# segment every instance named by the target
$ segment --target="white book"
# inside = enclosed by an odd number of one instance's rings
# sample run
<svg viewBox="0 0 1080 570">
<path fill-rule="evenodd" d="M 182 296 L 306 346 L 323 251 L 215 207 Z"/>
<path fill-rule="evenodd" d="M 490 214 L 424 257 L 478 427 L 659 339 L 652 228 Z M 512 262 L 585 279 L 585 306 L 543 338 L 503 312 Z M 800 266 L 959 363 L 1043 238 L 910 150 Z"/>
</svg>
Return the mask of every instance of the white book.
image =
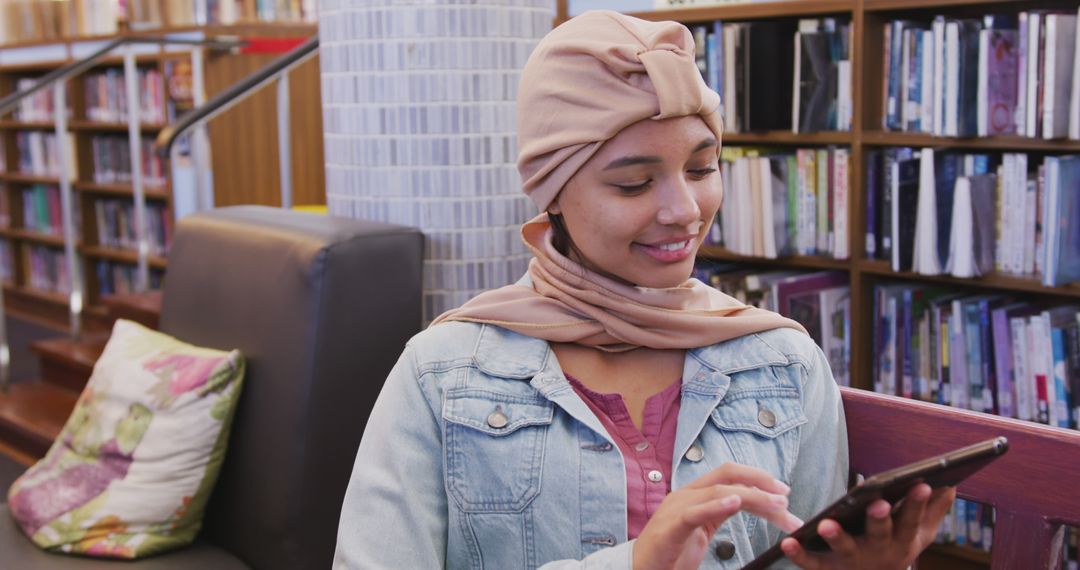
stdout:
<svg viewBox="0 0 1080 570">
<path fill-rule="evenodd" d="M 1009 225 L 1011 229 L 1010 240 L 1013 247 L 1012 272 L 1019 275 L 1024 273 L 1025 241 L 1025 229 L 1027 214 L 1027 179 L 1028 157 L 1026 153 L 1016 153 L 1016 166 L 1014 178 L 1011 182 L 1009 191 L 1012 196 L 1012 207 Z"/>
<path fill-rule="evenodd" d="M 835 258 L 844 259 L 849 258 L 848 242 L 849 188 L 849 154 L 847 149 L 839 148 L 834 151 L 834 198 L 833 202 L 834 240 L 835 247 L 833 253 Z"/>
<path fill-rule="evenodd" d="M 794 56 L 792 94 L 792 133 L 799 133 L 800 117 L 800 95 L 801 73 L 801 40 L 802 30 L 795 32 L 794 45 Z"/>
<path fill-rule="evenodd" d="M 1024 221 L 1023 230 L 1024 252 L 1022 273 L 1027 276 L 1035 273 L 1035 228 L 1037 205 L 1037 182 L 1033 179 L 1029 180 L 1025 180 L 1024 189 Z"/>
<path fill-rule="evenodd" d="M 1071 103 L 1071 89 L 1075 79 L 1070 77 L 1073 71 L 1073 59 L 1076 47 L 1075 35 L 1076 27 L 1076 16 L 1069 14 L 1050 14 L 1046 16 L 1045 66 L 1043 73 L 1044 82 L 1043 127 L 1043 139 L 1061 138 L 1068 135 L 1069 123 L 1068 107 Z"/>
<path fill-rule="evenodd" d="M 837 87 L 838 91 L 837 112 L 837 130 L 842 131 L 847 131 L 851 130 L 852 111 L 853 108 L 851 94 L 852 90 L 851 77 L 851 60 L 840 60 L 837 65 Z"/>
<path fill-rule="evenodd" d="M 988 109 L 989 54 L 991 29 L 983 29 L 979 31 L 977 82 L 977 136 L 987 136 L 989 128 Z"/>
<path fill-rule="evenodd" d="M 760 201 L 761 219 L 756 221 L 755 226 L 762 229 L 763 253 L 764 257 L 772 259 L 778 257 L 774 229 L 774 219 L 772 189 L 772 177 L 770 161 L 767 157 L 757 157 L 755 165 L 758 171 L 759 186 L 758 197 Z"/>
<path fill-rule="evenodd" d="M 972 206 L 970 180 L 966 177 L 958 177 L 955 185 L 948 261 L 945 271 L 956 277 L 967 278 L 978 276 L 978 272 L 976 268 L 974 256 L 974 221 L 972 217 Z"/>
<path fill-rule="evenodd" d="M 960 65 L 959 58 L 959 35 L 960 23 L 955 21 L 947 21 L 946 28 L 945 73 L 944 132 L 945 136 L 958 136 L 959 97 Z"/>
<path fill-rule="evenodd" d="M 739 224 L 738 246 L 735 252 L 742 255 L 753 255 L 753 238 L 754 224 L 752 197 L 752 188 L 750 174 L 750 159 L 746 157 L 739 157 L 735 163 L 735 192 L 741 196 L 738 202 L 739 212 L 739 220 L 744 222 Z"/>
<path fill-rule="evenodd" d="M 944 135 L 945 72 L 945 21 L 943 16 L 937 16 L 932 24 L 933 42 L 933 102 L 932 107 L 933 127 L 932 131 L 936 136 Z"/>
<path fill-rule="evenodd" d="M 1048 155 L 1045 159 L 1046 170 L 1044 191 L 1045 195 L 1043 210 L 1043 252 L 1044 256 L 1042 282 L 1044 286 L 1052 286 L 1057 269 L 1057 247 L 1059 224 L 1055 223 L 1058 217 L 1058 204 L 1060 200 L 1059 175 L 1059 158 Z"/>
<path fill-rule="evenodd" d="M 1000 190 L 997 215 L 998 219 L 998 237 L 995 249 L 998 253 L 996 261 L 998 271 L 1011 272 L 1012 268 L 1013 242 L 1009 223 L 1015 208 L 1010 190 L 1013 178 L 1016 174 L 1016 154 L 1012 152 L 1001 153 L 1001 163 L 998 167 L 998 186 Z"/>
<path fill-rule="evenodd" d="M 1037 117 L 1037 105 L 1039 69 L 1039 42 L 1041 23 L 1041 14 L 1037 12 L 1031 12 L 1028 16 L 1028 39 L 1026 72 L 1027 70 L 1026 85 L 1027 89 L 1026 100 L 1026 115 L 1025 122 L 1026 130 L 1023 134 L 1029 137 L 1038 137 L 1039 116 Z"/>
<path fill-rule="evenodd" d="M 831 242 L 832 238 L 829 228 L 829 196 L 833 189 L 829 185 L 829 151 L 825 149 L 817 149 L 815 156 L 816 161 L 815 172 L 817 178 L 816 185 L 816 249 L 817 255 L 824 255 L 831 252 Z"/>
<path fill-rule="evenodd" d="M 1013 382 L 1016 395 L 1016 418 L 1030 422 L 1033 418 L 1032 393 L 1032 382 L 1028 364 L 1029 357 L 1028 344 L 1028 334 L 1027 319 L 1023 317 L 1010 317 L 1010 334 L 1013 351 Z"/>
<path fill-rule="evenodd" d="M 737 215 L 737 204 L 738 198 L 733 187 L 733 165 L 731 161 L 723 160 L 720 165 L 723 188 L 723 201 L 720 209 L 721 231 L 723 246 L 730 251 L 734 252 L 736 243 L 736 231 L 738 219 Z"/>
<path fill-rule="evenodd" d="M 921 65 L 921 91 L 920 95 L 921 103 L 920 109 L 921 113 L 920 120 L 921 131 L 925 133 L 933 133 L 933 112 L 934 108 L 933 100 L 935 80 L 934 67 L 935 44 L 934 39 L 934 33 L 930 30 L 922 30 L 923 46 Z"/>
<path fill-rule="evenodd" d="M 735 68 L 736 44 L 742 24 L 726 24 L 722 27 L 724 46 L 724 87 L 725 93 L 723 93 L 725 128 L 728 132 L 739 132 L 738 115 L 736 111 L 738 104 L 736 97 Z"/>
<path fill-rule="evenodd" d="M 913 260 L 913 271 L 925 275 L 939 275 L 941 271 L 937 250 L 937 217 L 935 175 L 934 150 L 929 148 L 925 148 L 921 150 L 920 163 L 920 172 Z"/>
</svg>

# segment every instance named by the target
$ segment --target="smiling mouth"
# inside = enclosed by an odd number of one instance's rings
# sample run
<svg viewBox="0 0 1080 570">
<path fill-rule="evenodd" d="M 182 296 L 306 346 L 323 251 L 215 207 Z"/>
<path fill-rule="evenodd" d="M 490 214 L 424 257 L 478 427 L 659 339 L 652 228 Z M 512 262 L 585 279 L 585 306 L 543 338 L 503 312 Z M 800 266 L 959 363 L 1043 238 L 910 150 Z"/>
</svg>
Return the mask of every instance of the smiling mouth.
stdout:
<svg viewBox="0 0 1080 570">
<path fill-rule="evenodd" d="M 673 252 L 682 250 L 689 246 L 689 245 L 692 240 L 687 239 L 681 242 L 677 242 L 663 245 L 655 246 L 650 246 L 660 250 Z"/>
</svg>

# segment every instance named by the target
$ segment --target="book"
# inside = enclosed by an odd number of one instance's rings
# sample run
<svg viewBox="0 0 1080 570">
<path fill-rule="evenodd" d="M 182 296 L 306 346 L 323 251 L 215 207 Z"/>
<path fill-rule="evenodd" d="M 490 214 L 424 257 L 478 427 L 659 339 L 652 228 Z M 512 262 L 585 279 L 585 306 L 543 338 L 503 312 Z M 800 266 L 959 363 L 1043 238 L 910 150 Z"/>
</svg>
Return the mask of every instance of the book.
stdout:
<svg viewBox="0 0 1080 570">
<path fill-rule="evenodd" d="M 1075 36 L 1077 15 L 1073 14 L 1047 14 L 1045 18 L 1045 38 L 1042 75 L 1043 79 L 1042 135 L 1046 140 L 1068 136 L 1069 122 L 1069 108 L 1071 101 L 1073 62 L 1076 46 Z"/>
</svg>

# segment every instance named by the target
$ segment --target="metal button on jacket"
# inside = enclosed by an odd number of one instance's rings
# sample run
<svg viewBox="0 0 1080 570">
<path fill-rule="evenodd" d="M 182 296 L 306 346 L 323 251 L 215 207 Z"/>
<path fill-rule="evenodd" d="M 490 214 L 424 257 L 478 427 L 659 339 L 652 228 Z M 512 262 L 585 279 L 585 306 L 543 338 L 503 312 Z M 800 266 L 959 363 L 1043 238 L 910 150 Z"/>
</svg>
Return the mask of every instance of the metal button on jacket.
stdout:
<svg viewBox="0 0 1080 570">
<path fill-rule="evenodd" d="M 714 550 L 717 557 L 721 560 L 728 560 L 734 557 L 736 548 L 732 542 L 728 541 L 719 541 L 716 545 Z"/>
<path fill-rule="evenodd" d="M 500 411 L 496 411 L 487 416 L 487 422 L 489 426 L 495 429 L 500 429 L 504 427 L 508 424 L 508 417 Z"/>
<path fill-rule="evenodd" d="M 663 480 L 663 474 L 658 470 L 653 470 L 648 472 L 647 476 L 650 481 L 656 483 L 654 482 L 659 482 Z"/>
<path fill-rule="evenodd" d="M 767 428 L 773 428 L 776 424 L 776 417 L 774 413 L 767 409 L 763 408 L 759 410 L 758 416 L 758 420 L 761 425 Z"/>
<path fill-rule="evenodd" d="M 698 462 L 702 460 L 704 456 L 703 450 L 701 446 L 697 444 L 693 444 L 688 450 L 685 455 L 686 459 L 692 462 Z"/>
<path fill-rule="evenodd" d="M 649 447 L 649 443 L 647 442 L 641 442 L 635 445 L 635 450 L 639 452 L 646 451 Z"/>
</svg>

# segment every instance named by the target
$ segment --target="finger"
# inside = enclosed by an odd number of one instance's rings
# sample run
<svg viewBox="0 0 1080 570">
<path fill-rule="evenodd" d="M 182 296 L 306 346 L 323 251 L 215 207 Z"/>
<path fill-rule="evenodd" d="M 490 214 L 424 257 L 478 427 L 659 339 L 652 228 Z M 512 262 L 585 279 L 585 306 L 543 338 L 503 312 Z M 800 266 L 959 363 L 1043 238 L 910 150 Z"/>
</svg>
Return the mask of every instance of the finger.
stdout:
<svg viewBox="0 0 1080 570">
<path fill-rule="evenodd" d="M 895 535 L 898 542 L 905 545 L 911 545 L 915 539 L 922 523 L 928 501 L 932 493 L 932 489 L 927 484 L 922 483 L 909 490 L 897 518 L 895 528 Z"/>
<path fill-rule="evenodd" d="M 854 537 L 844 531 L 839 523 L 833 520 L 827 519 L 818 524 L 818 533 L 829 546 L 832 551 L 841 556 L 848 557 L 853 557 L 857 553 L 858 547 Z"/>
<path fill-rule="evenodd" d="M 956 487 L 945 487 L 934 490 L 927 505 L 919 535 L 921 540 L 920 547 L 925 547 L 933 540 L 944 518 L 955 501 L 956 493 Z"/>
<path fill-rule="evenodd" d="M 926 512 L 923 518 L 939 521 L 945 517 L 955 500 L 957 491 L 955 487 L 943 487 L 934 490 L 927 505 Z"/>
<path fill-rule="evenodd" d="M 688 533 L 697 528 L 706 525 L 719 525 L 739 511 L 742 503 L 740 495 L 732 494 L 687 508 L 683 513 L 679 530 Z"/>
<path fill-rule="evenodd" d="M 790 491 L 790 487 L 780 481 L 764 470 L 740 464 L 729 462 L 707 473 L 688 485 L 689 488 L 704 488 L 721 484 L 728 485 L 739 484 L 757 488 L 772 493 L 787 495 Z"/>
<path fill-rule="evenodd" d="M 805 570 L 818 570 L 823 568 L 823 564 L 819 558 L 812 555 L 803 548 L 796 539 L 788 537 L 781 542 L 781 549 L 787 558 L 797 565 Z"/>
<path fill-rule="evenodd" d="M 803 525 L 803 521 L 788 511 L 788 500 L 785 496 L 765 492 L 759 489 L 736 485 L 732 486 L 717 485 L 715 492 L 721 494 L 738 494 L 741 499 L 741 510 L 754 514 L 771 522 L 779 528 L 789 533 L 797 529 Z"/>
<path fill-rule="evenodd" d="M 870 504 L 867 508 L 866 513 L 866 522 L 865 535 L 870 543 L 878 547 L 882 546 L 892 540 L 893 532 L 893 524 L 891 516 L 891 506 L 886 500 L 878 499 Z"/>
</svg>

